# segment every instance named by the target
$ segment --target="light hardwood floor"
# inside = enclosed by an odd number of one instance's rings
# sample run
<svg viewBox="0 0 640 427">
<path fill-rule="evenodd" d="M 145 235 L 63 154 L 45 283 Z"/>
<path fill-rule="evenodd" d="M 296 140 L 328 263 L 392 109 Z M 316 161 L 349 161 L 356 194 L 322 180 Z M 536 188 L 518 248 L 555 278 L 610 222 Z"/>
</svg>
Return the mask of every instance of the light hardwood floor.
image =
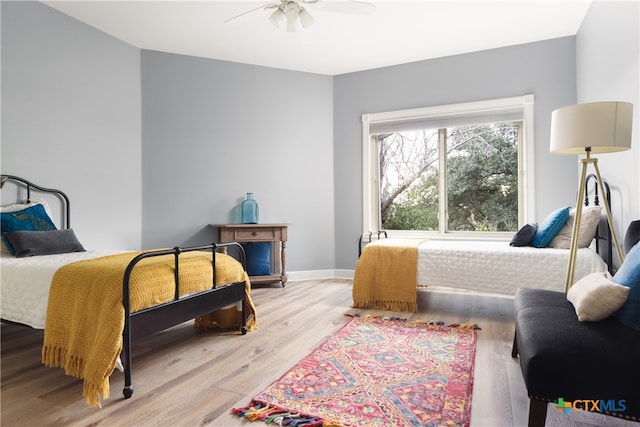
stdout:
<svg viewBox="0 0 640 427">
<path fill-rule="evenodd" d="M 123 374 L 116 372 L 111 377 L 111 397 L 98 409 L 88 407 L 82 398 L 82 382 L 66 376 L 62 370 L 44 367 L 40 362 L 42 332 L 18 325 L 2 324 L 1 381 L 1 426 L 248 426 L 248 422 L 230 414 L 230 408 L 246 405 L 252 397 L 282 374 L 329 335 L 350 319 L 344 313 L 396 315 L 414 320 L 441 320 L 448 323 L 478 323 L 482 329 L 478 333 L 471 420 L 471 426 L 526 426 L 528 402 L 518 363 L 510 356 L 513 336 L 513 302 L 512 298 L 481 295 L 458 291 L 419 290 L 419 312 L 414 314 L 351 309 L 351 280 L 333 280 L 289 282 L 285 288 L 274 285 L 255 286 L 251 293 L 257 308 L 259 329 L 244 336 L 236 332 L 199 332 L 188 322 L 135 343 L 133 353 L 133 380 L 135 391 L 132 399 L 122 399 Z M 576 414 L 568 417 L 550 409 L 547 426 L 624 426 L 639 425 L 596 414 Z"/>
</svg>

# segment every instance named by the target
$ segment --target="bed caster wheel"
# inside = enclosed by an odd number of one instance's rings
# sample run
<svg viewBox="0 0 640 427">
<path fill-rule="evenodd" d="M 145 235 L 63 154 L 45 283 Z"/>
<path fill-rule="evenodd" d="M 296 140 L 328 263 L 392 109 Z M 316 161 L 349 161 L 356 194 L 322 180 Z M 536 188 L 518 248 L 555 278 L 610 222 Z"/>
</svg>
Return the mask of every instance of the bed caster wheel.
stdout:
<svg viewBox="0 0 640 427">
<path fill-rule="evenodd" d="M 132 397 L 134 390 L 132 386 L 126 386 L 123 390 L 123 394 L 125 399 L 128 399 Z"/>
<path fill-rule="evenodd" d="M 247 328 L 246 326 L 242 326 L 241 329 L 241 333 L 242 335 L 246 335 L 247 333 Z"/>
</svg>

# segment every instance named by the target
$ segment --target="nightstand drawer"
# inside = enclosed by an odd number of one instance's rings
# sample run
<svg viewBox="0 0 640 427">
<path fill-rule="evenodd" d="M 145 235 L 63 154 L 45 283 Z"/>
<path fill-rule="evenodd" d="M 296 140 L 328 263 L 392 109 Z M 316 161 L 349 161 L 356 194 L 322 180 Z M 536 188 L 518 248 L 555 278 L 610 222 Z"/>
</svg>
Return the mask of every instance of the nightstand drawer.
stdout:
<svg viewBox="0 0 640 427">
<path fill-rule="evenodd" d="M 267 240 L 275 240 L 276 236 L 275 230 L 271 229 L 270 230 L 260 229 L 243 229 L 239 230 L 234 230 L 234 240 L 239 242 L 244 241 Z"/>
</svg>

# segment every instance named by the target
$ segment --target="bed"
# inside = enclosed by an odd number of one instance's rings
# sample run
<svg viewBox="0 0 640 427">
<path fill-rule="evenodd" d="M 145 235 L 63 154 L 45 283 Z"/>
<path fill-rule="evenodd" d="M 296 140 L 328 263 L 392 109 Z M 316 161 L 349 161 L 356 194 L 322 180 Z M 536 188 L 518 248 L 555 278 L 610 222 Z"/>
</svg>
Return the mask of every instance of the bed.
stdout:
<svg viewBox="0 0 640 427">
<path fill-rule="evenodd" d="M 20 202 L 2 207 L 1 306 L 1 319 L 44 330 L 42 361 L 47 366 L 64 368 L 66 374 L 83 379 L 83 395 L 90 405 L 99 407 L 101 399 L 109 398 L 109 376 L 120 363 L 124 372 L 124 398 L 133 396 L 131 347 L 132 341 L 192 319 L 197 328 L 235 328 L 242 334 L 256 327 L 255 308 L 251 300 L 249 279 L 245 270 L 242 247 L 235 243 L 216 244 L 135 252 L 127 251 L 85 250 L 70 227 L 70 202 L 65 192 L 36 185 L 23 178 L 11 175 L 1 175 L 2 185 L 13 183 Z M 46 195 L 60 201 L 60 229 L 56 226 L 48 203 L 43 200 L 31 200 L 31 192 Z M 218 251 L 235 246 L 239 260 Z"/>
<path fill-rule="evenodd" d="M 388 238 L 385 231 L 361 235 L 359 243 L 359 256 L 354 273 L 353 294 L 353 307 L 417 312 L 417 287 L 453 288 L 479 292 L 514 296 L 518 287 L 524 287 L 563 291 L 569 257 L 569 245 L 573 220 L 571 216 L 553 238 L 552 247 L 511 246 L 509 241 L 423 240 Z M 581 223 L 581 246 L 577 253 L 575 280 L 594 272 L 607 272 L 612 264 L 611 235 L 606 218 L 601 211 L 597 185 L 591 193 L 587 184 L 584 207 Z M 602 196 L 610 199 L 609 186 L 605 182 L 606 194 Z M 562 210 L 570 215 L 575 213 L 567 207 Z M 587 182 L 597 179 L 594 175 L 589 175 Z M 517 234 L 527 230 L 525 225 Z M 529 231 L 534 231 L 529 224 Z"/>
</svg>

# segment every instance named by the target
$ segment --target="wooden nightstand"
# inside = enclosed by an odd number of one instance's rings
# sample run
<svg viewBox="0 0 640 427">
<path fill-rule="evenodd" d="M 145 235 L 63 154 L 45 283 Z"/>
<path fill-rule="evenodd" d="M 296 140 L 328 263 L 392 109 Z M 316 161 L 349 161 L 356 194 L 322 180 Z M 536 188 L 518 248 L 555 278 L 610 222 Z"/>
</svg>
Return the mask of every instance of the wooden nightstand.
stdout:
<svg viewBox="0 0 640 427">
<path fill-rule="evenodd" d="M 288 236 L 288 224 L 209 224 L 209 226 L 218 229 L 218 235 L 219 243 L 238 242 L 238 243 L 257 242 L 272 242 L 272 249 L 271 253 L 272 261 L 272 274 L 263 276 L 250 276 L 251 283 L 268 283 L 281 282 L 283 288 L 287 282 L 286 267 L 286 244 Z"/>
</svg>

